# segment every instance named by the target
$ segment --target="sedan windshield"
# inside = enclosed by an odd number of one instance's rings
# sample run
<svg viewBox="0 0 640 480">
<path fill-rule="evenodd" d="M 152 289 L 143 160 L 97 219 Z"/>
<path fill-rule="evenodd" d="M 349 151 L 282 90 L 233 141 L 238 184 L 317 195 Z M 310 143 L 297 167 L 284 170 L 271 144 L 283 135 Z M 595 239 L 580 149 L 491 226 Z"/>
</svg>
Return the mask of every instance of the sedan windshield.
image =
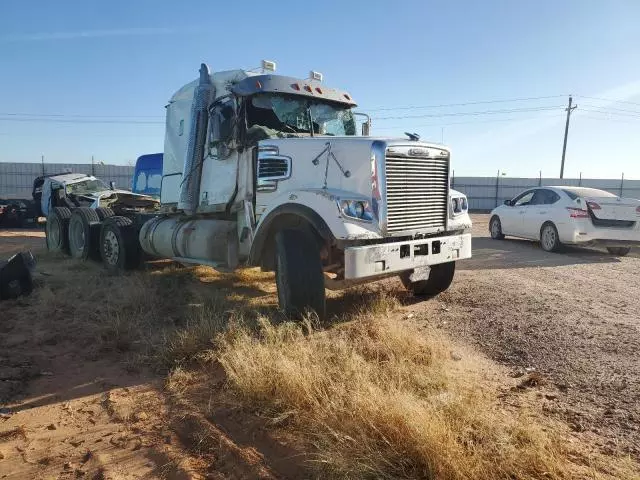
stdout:
<svg viewBox="0 0 640 480">
<path fill-rule="evenodd" d="M 89 194 L 101 191 L 108 190 L 109 188 L 105 183 L 98 179 L 90 179 L 88 180 L 66 185 L 66 190 L 68 194 L 82 195 Z"/>
<path fill-rule="evenodd" d="M 271 94 L 260 94 L 252 98 L 247 111 L 249 127 L 259 126 L 285 133 L 300 134 L 313 134 L 334 136 L 355 135 L 356 130 L 354 117 L 350 107 L 334 102 L 328 102 L 295 95 Z"/>
</svg>

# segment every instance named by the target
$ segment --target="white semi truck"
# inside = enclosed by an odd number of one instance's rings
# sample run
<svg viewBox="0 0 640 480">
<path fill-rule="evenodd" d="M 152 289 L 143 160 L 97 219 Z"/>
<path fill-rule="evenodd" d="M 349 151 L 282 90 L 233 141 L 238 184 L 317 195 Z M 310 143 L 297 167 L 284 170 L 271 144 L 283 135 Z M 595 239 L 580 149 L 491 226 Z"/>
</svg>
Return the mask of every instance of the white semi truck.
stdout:
<svg viewBox="0 0 640 480">
<path fill-rule="evenodd" d="M 446 290 L 453 279 L 456 261 L 471 258 L 471 224 L 465 195 L 449 189 L 450 150 L 442 145 L 421 142 L 413 135 L 408 139 L 375 138 L 368 136 L 369 121 L 364 122 L 361 135 L 356 135 L 355 103 L 349 92 L 325 87 L 316 71 L 306 80 L 277 75 L 272 70 L 261 74 L 238 70 L 213 73 L 202 63 L 199 78 L 176 91 L 166 107 L 166 130 L 159 214 L 143 222 L 116 216 L 104 221 L 100 237 L 100 251 L 107 268 L 120 268 L 137 264 L 141 248 L 147 255 L 227 270 L 249 266 L 275 272 L 280 307 L 287 315 L 298 316 L 311 309 L 321 317 L 325 316 L 325 288 L 338 289 L 399 275 L 405 286 L 419 296 L 432 296 Z"/>
</svg>

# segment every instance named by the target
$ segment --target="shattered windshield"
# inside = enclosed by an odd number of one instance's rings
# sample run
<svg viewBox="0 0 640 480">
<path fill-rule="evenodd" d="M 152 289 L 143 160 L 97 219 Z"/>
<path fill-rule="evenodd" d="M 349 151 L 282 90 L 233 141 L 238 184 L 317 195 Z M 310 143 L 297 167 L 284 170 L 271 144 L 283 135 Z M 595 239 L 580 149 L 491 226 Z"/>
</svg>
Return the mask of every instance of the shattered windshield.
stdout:
<svg viewBox="0 0 640 480">
<path fill-rule="evenodd" d="M 339 103 L 322 101 L 294 95 L 272 94 L 261 94 L 253 97 L 247 111 L 249 127 L 259 126 L 287 133 L 300 134 L 311 134 L 313 129 L 313 134 L 334 136 L 355 135 L 356 130 L 354 117 L 350 107 Z"/>
<path fill-rule="evenodd" d="M 98 179 L 92 179 L 66 185 L 67 194 L 83 195 L 97 192 L 107 190 L 109 190 L 109 188 L 105 183 Z"/>
</svg>

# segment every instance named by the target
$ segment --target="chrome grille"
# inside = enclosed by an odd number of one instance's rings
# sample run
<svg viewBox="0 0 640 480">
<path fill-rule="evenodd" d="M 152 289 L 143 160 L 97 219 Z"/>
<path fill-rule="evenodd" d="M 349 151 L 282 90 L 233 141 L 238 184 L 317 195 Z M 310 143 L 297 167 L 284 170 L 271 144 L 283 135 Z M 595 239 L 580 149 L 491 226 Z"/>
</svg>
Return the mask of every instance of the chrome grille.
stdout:
<svg viewBox="0 0 640 480">
<path fill-rule="evenodd" d="M 436 229 L 446 226 L 448 206 L 449 170 L 449 157 L 430 155 L 412 156 L 395 153 L 400 149 L 393 149 L 393 152 L 387 150 L 385 158 L 387 213 L 387 231 L 394 232 L 421 229 Z"/>
</svg>

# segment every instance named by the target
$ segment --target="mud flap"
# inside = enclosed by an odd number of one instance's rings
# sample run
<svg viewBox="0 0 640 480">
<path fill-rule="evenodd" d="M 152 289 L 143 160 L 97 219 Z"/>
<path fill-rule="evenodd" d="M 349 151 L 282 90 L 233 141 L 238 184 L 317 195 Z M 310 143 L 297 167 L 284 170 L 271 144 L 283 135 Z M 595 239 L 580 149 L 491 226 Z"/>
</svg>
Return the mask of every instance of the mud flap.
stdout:
<svg viewBox="0 0 640 480">
<path fill-rule="evenodd" d="M 36 261 L 30 251 L 19 253 L 13 256 L 7 261 L 0 261 L 0 300 L 11 299 L 16 298 L 22 295 L 28 295 L 32 292 L 33 288 L 32 272 L 35 267 Z"/>
</svg>

